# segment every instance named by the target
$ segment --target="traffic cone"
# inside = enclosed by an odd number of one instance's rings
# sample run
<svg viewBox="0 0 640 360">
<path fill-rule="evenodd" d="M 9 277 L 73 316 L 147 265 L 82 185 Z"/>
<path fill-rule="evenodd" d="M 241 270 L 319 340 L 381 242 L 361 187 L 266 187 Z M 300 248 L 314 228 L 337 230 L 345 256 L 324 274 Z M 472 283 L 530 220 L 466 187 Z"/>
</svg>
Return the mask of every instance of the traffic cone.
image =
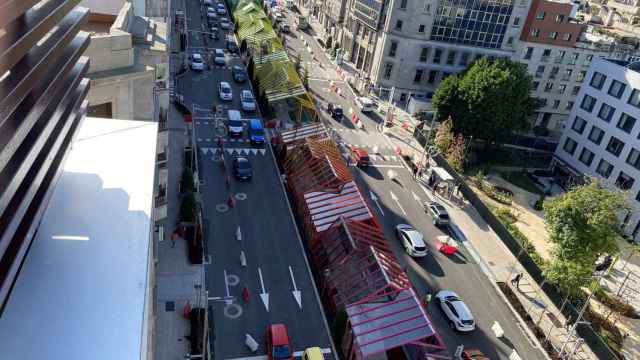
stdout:
<svg viewBox="0 0 640 360">
<path fill-rule="evenodd" d="M 249 292 L 248 287 L 245 286 L 242 291 L 242 297 L 244 301 L 248 303 L 249 299 Z"/>
<path fill-rule="evenodd" d="M 232 208 L 235 207 L 235 197 L 234 199 L 233 195 L 229 195 L 228 201 L 227 202 L 228 206 Z"/>
</svg>

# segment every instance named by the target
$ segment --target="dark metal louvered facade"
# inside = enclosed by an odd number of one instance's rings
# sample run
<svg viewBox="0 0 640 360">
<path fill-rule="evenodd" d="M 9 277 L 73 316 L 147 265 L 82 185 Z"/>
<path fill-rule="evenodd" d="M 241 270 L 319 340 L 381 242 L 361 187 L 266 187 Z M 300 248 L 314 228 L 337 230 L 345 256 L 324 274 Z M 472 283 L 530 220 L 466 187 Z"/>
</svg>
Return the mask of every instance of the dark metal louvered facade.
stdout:
<svg viewBox="0 0 640 360">
<path fill-rule="evenodd" d="M 56 180 L 74 135 L 87 109 L 86 97 L 89 87 L 89 80 L 85 77 L 89 64 L 88 59 L 82 56 L 90 41 L 89 34 L 79 30 L 87 19 L 89 10 L 78 6 L 80 0 L 0 0 L 0 317 L 28 251 L 51 189 Z"/>
</svg>

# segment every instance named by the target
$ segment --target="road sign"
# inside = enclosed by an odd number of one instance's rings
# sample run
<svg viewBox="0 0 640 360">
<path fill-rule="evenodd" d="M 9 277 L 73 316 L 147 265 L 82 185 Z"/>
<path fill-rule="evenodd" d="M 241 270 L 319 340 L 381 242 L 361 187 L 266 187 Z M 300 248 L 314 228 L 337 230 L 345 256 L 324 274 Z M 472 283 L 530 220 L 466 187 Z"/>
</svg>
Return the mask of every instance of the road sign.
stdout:
<svg viewBox="0 0 640 360">
<path fill-rule="evenodd" d="M 456 349 L 454 355 L 454 359 L 459 360 L 457 359 L 461 359 L 461 356 L 464 349 L 464 345 L 459 345 Z"/>
</svg>

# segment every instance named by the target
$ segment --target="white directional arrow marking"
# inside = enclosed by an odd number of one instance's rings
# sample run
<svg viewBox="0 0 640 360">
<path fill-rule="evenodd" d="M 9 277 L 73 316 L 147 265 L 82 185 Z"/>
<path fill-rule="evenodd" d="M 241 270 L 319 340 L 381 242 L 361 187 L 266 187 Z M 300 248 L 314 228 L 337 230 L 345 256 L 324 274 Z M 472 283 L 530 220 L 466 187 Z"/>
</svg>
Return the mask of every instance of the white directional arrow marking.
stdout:
<svg viewBox="0 0 640 360">
<path fill-rule="evenodd" d="M 412 190 L 411 192 L 414 199 L 415 200 L 420 203 L 421 202 L 421 198 Z"/>
<path fill-rule="evenodd" d="M 382 216 L 384 216 L 384 212 L 381 207 L 378 201 L 378 197 L 376 195 L 373 191 L 370 191 L 370 197 L 372 201 L 374 201 L 378 209 Z"/>
<path fill-rule="evenodd" d="M 269 296 L 265 289 L 262 273 L 260 268 L 258 268 L 258 272 L 261 285 L 262 292 L 260 293 L 260 297 L 267 311 L 269 311 Z"/>
<path fill-rule="evenodd" d="M 405 216 L 408 214 L 406 212 L 400 203 L 398 197 L 391 191 L 390 190 L 390 194 L 392 198 L 397 204 L 400 209 Z"/>
<path fill-rule="evenodd" d="M 239 226 L 238 225 L 236 232 L 236 239 L 239 241 L 243 240 L 242 239 L 241 227 Z"/>
<path fill-rule="evenodd" d="M 265 155 L 266 151 L 265 149 L 258 149 L 261 154 L 264 155 Z"/>
<path fill-rule="evenodd" d="M 301 293 L 297 288 L 295 280 L 291 266 L 289 266 L 289 270 L 294 290 L 292 292 L 293 295 L 300 308 L 301 309 L 302 309 L 301 300 Z"/>
<path fill-rule="evenodd" d="M 259 149 L 256 149 L 252 148 L 251 151 L 253 155 L 256 155 L 258 150 Z"/>
</svg>

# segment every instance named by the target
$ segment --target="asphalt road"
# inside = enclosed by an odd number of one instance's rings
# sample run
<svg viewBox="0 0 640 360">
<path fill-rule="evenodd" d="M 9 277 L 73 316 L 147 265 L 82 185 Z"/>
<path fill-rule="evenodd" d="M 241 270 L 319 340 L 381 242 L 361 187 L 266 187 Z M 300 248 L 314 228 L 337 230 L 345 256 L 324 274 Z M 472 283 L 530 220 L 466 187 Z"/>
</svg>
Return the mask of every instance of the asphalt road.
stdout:
<svg viewBox="0 0 640 360">
<path fill-rule="evenodd" d="M 329 334 L 304 255 L 279 177 L 273 156 L 269 147 L 254 147 L 247 140 L 246 133 L 240 141 L 228 139 L 224 129 L 226 110 L 219 116 L 212 111 L 215 105 L 223 105 L 224 109 L 240 109 L 239 93 L 241 89 L 250 89 L 249 83 L 239 84 L 233 82 L 230 69 L 231 65 L 241 63 L 240 58 L 226 54 L 227 66 L 198 72 L 189 70 L 179 78 L 177 89 L 184 97 L 186 104 L 192 106 L 196 141 L 198 145 L 201 199 L 207 247 L 211 262 L 207 267 L 207 286 L 214 315 L 213 350 L 216 360 L 265 355 L 264 337 L 267 326 L 273 323 L 285 323 L 288 327 L 294 351 L 303 351 L 306 347 L 318 346 L 328 352 L 331 348 Z M 220 40 L 216 41 L 206 38 L 203 11 L 199 1 L 186 1 L 186 15 L 189 32 L 188 50 L 206 55 L 215 48 L 225 48 L 226 35 L 231 33 L 220 29 Z M 231 175 L 229 188 L 225 183 L 225 174 L 230 174 L 232 157 L 241 154 L 247 156 L 251 162 L 254 174 L 250 182 L 237 182 Z M 229 81 L 233 90 L 233 101 L 222 104 L 218 98 L 217 87 L 219 81 Z M 250 334 L 261 346 L 256 353 L 252 353 L 244 344 L 246 334 Z M 227 204 L 230 194 L 236 200 L 233 208 Z M 220 135 L 224 142 L 224 149 L 219 148 L 217 139 Z M 245 253 L 246 267 L 241 264 L 241 251 Z M 246 114 L 242 118 L 260 117 L 258 113 Z M 248 301 L 243 300 L 243 290 L 246 286 Z M 222 160 L 226 165 L 226 171 L 222 166 Z M 327 359 L 335 357 L 325 354 Z M 224 161 L 220 156 L 224 151 Z"/>
<path fill-rule="evenodd" d="M 433 196 L 412 180 L 410 172 L 404 168 L 388 140 L 375 129 L 383 120 L 375 114 L 358 113 L 365 126 L 364 130 L 357 129 L 349 118 L 348 112 L 351 107 L 356 110 L 353 97 L 346 84 L 330 70 L 334 68 L 313 39 L 313 31 L 301 32 L 295 31 L 286 39 L 289 50 L 300 55 L 303 62 L 311 71 L 309 83 L 310 89 L 322 111 L 323 120 L 334 132 L 336 138 L 346 153 L 350 147 L 364 147 L 371 155 L 376 146 L 379 154 L 373 158 L 373 166 L 366 170 L 352 169 L 357 181 L 384 228 L 385 233 L 401 263 L 406 268 L 414 286 L 422 296 L 428 291 L 433 294 L 442 289 L 449 289 L 457 292 L 471 310 L 477 322 L 477 330 L 468 334 L 459 334 L 450 329 L 447 320 L 434 300 L 428 310 L 451 355 L 460 344 L 468 348 L 479 348 L 492 359 L 508 359 L 514 347 L 523 359 L 545 359 L 542 354 L 520 328 L 517 319 L 499 296 L 490 281 L 464 246 L 456 256 L 446 256 L 434 250 L 432 239 L 442 233 L 424 212 L 420 203 Z M 408 257 L 395 235 L 394 227 L 401 223 L 410 224 L 422 232 L 430 248 L 430 255 L 418 260 Z M 330 118 L 325 110 L 328 102 L 341 105 L 347 115 L 340 122 Z M 491 326 L 496 320 L 506 333 L 501 340 L 494 335 Z M 342 90 L 342 97 L 330 90 L 330 79 Z M 315 62 L 301 41 L 304 37 L 316 56 Z M 398 174 L 397 181 L 390 181 L 387 173 L 391 169 Z M 377 204 L 371 200 L 371 191 L 378 199 Z"/>
</svg>

